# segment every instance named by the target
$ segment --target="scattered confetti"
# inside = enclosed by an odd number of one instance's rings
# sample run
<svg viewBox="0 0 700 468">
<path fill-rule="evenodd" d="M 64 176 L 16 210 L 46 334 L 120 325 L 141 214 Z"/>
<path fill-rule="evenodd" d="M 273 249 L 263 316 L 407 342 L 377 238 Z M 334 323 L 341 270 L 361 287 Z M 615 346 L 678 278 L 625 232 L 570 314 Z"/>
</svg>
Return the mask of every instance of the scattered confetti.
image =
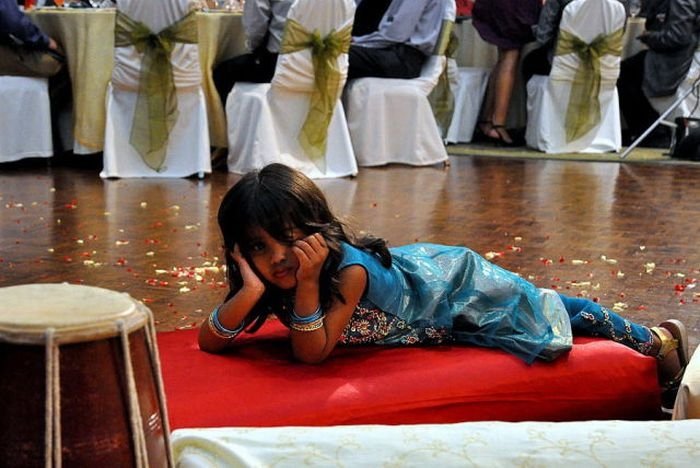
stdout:
<svg viewBox="0 0 700 468">
<path fill-rule="evenodd" d="M 603 261 L 609 264 L 616 264 L 618 263 L 617 260 L 609 258 L 608 259 L 605 255 L 601 255 L 600 258 Z"/>
<path fill-rule="evenodd" d="M 591 286 L 591 282 L 589 281 L 573 281 L 569 284 L 574 287 L 586 287 Z"/>
</svg>

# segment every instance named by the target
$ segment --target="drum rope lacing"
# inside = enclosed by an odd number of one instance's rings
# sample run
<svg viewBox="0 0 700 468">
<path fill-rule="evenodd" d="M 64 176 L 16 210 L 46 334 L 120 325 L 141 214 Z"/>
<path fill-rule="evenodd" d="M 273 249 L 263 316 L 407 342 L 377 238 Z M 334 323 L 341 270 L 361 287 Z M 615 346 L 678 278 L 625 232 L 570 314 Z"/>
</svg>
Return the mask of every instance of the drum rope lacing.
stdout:
<svg viewBox="0 0 700 468">
<path fill-rule="evenodd" d="M 45 467 L 50 468 L 61 468 L 62 462 L 61 450 L 60 371 L 60 359 L 59 348 L 55 338 L 55 328 L 49 328 L 45 331 L 46 355 L 45 434 Z M 131 428 L 135 453 L 135 467 L 140 468 L 148 467 L 147 447 L 136 386 L 136 381 L 129 347 L 128 328 L 123 319 L 116 322 L 120 338 L 124 359 L 127 384 L 129 396 L 128 402 Z M 150 360 L 155 381 L 162 426 L 167 448 L 169 445 L 169 425 L 165 400 L 165 394 L 161 378 L 161 366 L 156 346 L 155 325 L 152 314 L 146 312 L 147 324 L 145 333 Z M 172 455 L 168 449 L 167 454 L 169 466 L 173 466 Z"/>
<path fill-rule="evenodd" d="M 48 328 L 45 333 L 46 337 L 46 376 L 45 405 L 46 409 L 45 414 L 45 467 L 52 468 L 52 460 L 56 460 L 55 467 L 61 468 L 61 450 L 60 385 L 59 352 L 58 346 L 55 342 L 55 328 Z"/>
<path fill-rule="evenodd" d="M 134 374 L 129 346 L 128 333 L 127 329 L 123 320 L 117 320 L 117 326 L 121 337 L 122 351 L 124 358 L 129 398 L 130 416 L 130 420 L 135 451 L 136 460 L 136 466 L 139 468 L 147 466 L 147 455 L 145 437 L 143 427 Z"/>
</svg>

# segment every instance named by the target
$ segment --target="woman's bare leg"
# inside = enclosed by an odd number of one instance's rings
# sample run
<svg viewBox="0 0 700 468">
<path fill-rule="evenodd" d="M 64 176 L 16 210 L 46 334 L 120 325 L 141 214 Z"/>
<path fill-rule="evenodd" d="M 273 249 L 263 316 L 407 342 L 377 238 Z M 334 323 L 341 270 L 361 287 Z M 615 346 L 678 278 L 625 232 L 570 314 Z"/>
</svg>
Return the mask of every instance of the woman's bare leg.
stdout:
<svg viewBox="0 0 700 468">
<path fill-rule="evenodd" d="M 493 89 L 491 96 L 493 100 L 491 106 L 490 118 L 484 120 L 489 120 L 493 126 L 488 133 L 488 136 L 501 139 L 507 143 L 512 143 L 512 139 L 504 127 L 507 117 L 511 98 L 516 80 L 520 53 L 520 49 L 506 49 L 498 48 L 498 61 L 492 73 L 493 83 Z"/>
</svg>

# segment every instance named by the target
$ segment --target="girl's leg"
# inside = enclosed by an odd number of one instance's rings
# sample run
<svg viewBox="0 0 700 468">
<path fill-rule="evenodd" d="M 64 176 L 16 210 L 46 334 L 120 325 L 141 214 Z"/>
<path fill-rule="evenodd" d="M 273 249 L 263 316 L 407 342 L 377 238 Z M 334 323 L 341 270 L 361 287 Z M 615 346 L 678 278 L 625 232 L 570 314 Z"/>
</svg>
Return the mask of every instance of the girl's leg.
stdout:
<svg viewBox="0 0 700 468">
<path fill-rule="evenodd" d="M 571 320 L 572 332 L 576 334 L 584 334 L 594 336 L 602 336 L 621 343 L 645 355 L 651 354 L 655 344 L 655 337 L 649 328 L 629 321 L 612 311 L 589 299 L 565 296 L 560 294 L 562 300 Z"/>
<path fill-rule="evenodd" d="M 603 336 L 623 344 L 643 354 L 653 356 L 658 359 L 658 375 L 662 390 L 662 411 L 671 413 L 682 376 L 688 361 L 687 336 L 683 324 L 676 320 L 668 320 L 662 323 L 657 327 L 650 328 L 632 322 L 588 299 L 570 297 L 559 294 L 570 317 L 573 333 Z"/>
</svg>

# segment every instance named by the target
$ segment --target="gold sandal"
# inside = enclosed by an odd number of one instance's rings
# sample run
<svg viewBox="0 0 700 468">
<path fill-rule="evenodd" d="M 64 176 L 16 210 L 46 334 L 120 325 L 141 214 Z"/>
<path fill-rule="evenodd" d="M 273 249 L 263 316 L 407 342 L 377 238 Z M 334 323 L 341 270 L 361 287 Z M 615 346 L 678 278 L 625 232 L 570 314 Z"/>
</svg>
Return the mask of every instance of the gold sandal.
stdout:
<svg viewBox="0 0 700 468">
<path fill-rule="evenodd" d="M 651 331 L 658 337 L 661 343 L 658 351 L 655 357 L 658 360 L 663 360 L 666 356 L 670 352 L 678 349 L 679 343 L 677 339 L 668 337 L 661 327 L 650 327 Z"/>
<path fill-rule="evenodd" d="M 677 351 L 679 369 L 673 377 L 669 378 L 664 378 L 659 374 L 660 383 L 662 390 L 662 412 L 671 414 L 677 393 L 688 362 L 688 353 L 687 332 L 682 322 L 672 319 L 661 323 L 658 327 L 652 327 L 651 330 L 659 339 L 661 343 L 658 351 L 655 357 L 660 361 L 664 359 L 670 352 Z M 671 334 L 672 338 L 668 337 L 663 328 Z"/>
<path fill-rule="evenodd" d="M 651 331 L 660 339 L 661 345 L 655 357 L 659 360 L 663 360 L 670 351 L 677 351 L 679 360 L 681 367 L 685 367 L 687 363 L 688 350 L 687 333 L 683 323 L 678 320 L 672 319 L 660 323 L 658 327 L 651 327 Z M 663 329 L 669 332 L 673 338 L 669 338 Z"/>
</svg>

